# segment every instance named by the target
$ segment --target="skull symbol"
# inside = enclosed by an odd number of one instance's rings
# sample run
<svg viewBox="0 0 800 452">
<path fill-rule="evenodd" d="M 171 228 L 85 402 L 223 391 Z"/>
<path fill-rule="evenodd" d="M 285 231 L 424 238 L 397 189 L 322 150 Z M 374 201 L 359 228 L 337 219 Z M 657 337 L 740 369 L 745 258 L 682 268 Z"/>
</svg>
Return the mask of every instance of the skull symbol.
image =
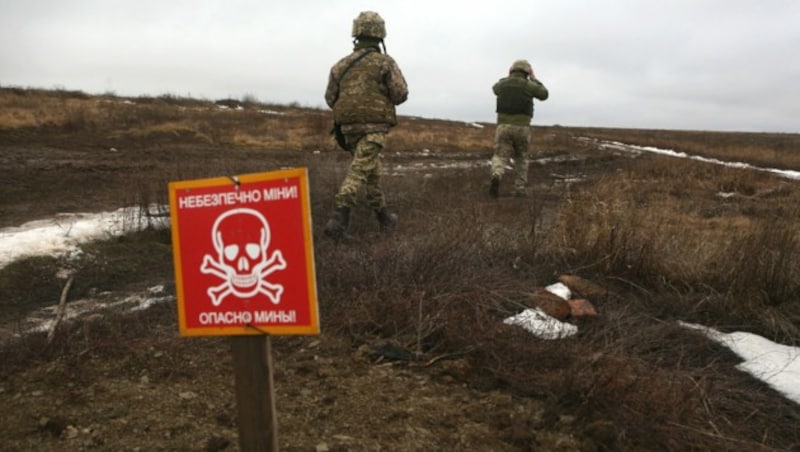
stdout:
<svg viewBox="0 0 800 452">
<path fill-rule="evenodd" d="M 214 306 L 219 306 L 229 294 L 245 299 L 250 298 L 259 293 L 266 295 L 273 304 L 278 304 L 284 289 L 282 285 L 269 283 L 265 278 L 272 273 L 287 268 L 280 249 L 268 256 L 268 248 L 270 241 L 270 229 L 267 221 L 260 212 L 247 208 L 238 208 L 227 211 L 218 217 L 212 229 L 212 240 L 216 253 L 216 258 L 205 254 L 201 268 L 202 273 L 214 275 L 225 281 L 221 285 L 209 288 L 207 292 Z"/>
</svg>

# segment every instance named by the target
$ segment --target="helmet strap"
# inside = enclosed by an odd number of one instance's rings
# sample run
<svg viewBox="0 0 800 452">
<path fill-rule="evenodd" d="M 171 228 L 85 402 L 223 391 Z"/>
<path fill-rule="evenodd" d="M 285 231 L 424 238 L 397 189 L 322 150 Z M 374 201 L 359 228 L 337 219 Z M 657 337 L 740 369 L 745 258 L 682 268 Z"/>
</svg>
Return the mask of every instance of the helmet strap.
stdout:
<svg viewBox="0 0 800 452">
<path fill-rule="evenodd" d="M 353 41 L 354 49 L 359 49 L 371 47 L 377 50 L 381 50 L 382 45 L 385 54 L 385 45 L 382 39 L 377 38 L 365 37 L 356 37 Z"/>
</svg>

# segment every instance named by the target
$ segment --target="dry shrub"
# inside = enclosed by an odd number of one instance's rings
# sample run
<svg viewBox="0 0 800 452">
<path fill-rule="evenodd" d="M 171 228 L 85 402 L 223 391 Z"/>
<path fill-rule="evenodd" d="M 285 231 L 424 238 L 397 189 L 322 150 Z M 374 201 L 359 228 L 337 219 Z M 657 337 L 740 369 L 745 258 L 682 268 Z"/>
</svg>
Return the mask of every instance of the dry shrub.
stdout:
<svg viewBox="0 0 800 452">
<path fill-rule="evenodd" d="M 56 329 L 52 341 L 47 340 L 47 332 L 39 332 L 25 335 L 0 347 L 0 358 L 5 362 L 1 372 L 15 372 L 30 366 L 32 362 L 43 360 L 64 360 L 74 364 L 63 367 L 67 369 L 86 369 L 83 362 L 101 358 L 112 359 L 116 361 L 129 360 L 136 361 L 142 359 L 154 347 L 159 349 L 176 348 L 183 349 L 181 353 L 196 353 L 199 339 L 173 341 L 177 315 L 176 309 L 168 303 L 158 303 L 145 310 L 139 310 L 132 312 L 116 312 L 109 310 L 100 315 L 90 315 L 64 322 Z M 85 375 L 63 375 L 55 374 L 50 376 L 53 380 L 52 385 L 60 385 L 59 378 L 67 378 L 71 380 L 83 380 Z M 222 338 L 212 338 L 211 341 L 219 342 Z M 151 352 L 148 359 L 153 359 Z"/>
<path fill-rule="evenodd" d="M 787 208 L 786 198 L 793 197 L 793 192 L 773 189 L 784 186 L 771 175 L 678 160 L 649 158 L 631 164 L 613 176 L 604 177 L 575 191 L 561 209 L 548 246 L 549 252 L 572 269 L 628 282 L 631 287 L 648 287 L 655 291 L 667 290 L 677 295 L 670 303 L 677 315 L 697 316 L 699 321 L 757 332 L 785 343 L 796 343 L 799 332 L 795 323 L 799 314 L 797 301 L 800 296 L 800 236 L 796 227 L 797 209 Z M 699 292 L 707 294 L 697 306 Z"/>
<path fill-rule="evenodd" d="M 637 185 L 631 180 L 619 180 L 615 178 L 601 180 L 593 188 L 579 192 L 566 202 L 559 214 L 549 245 L 552 252 L 565 258 L 574 266 L 586 270 L 628 279 L 650 279 L 649 283 L 654 283 L 653 278 L 663 274 L 660 257 L 668 245 L 667 239 L 661 231 L 665 224 L 664 212 L 658 208 L 652 209 L 637 200 L 637 192 L 631 188 Z"/>
<path fill-rule="evenodd" d="M 398 237 L 394 240 L 373 243 L 369 253 L 351 247 L 322 243 L 317 251 L 323 254 L 317 259 L 321 264 L 319 284 L 321 295 L 327 299 L 326 308 L 334 317 L 327 320 L 334 325 L 345 323 L 352 334 L 361 337 L 376 336 L 387 337 L 402 336 L 418 341 L 420 331 L 432 328 L 445 313 L 459 303 L 469 304 L 466 294 L 478 291 L 475 281 L 486 275 L 487 257 L 483 251 L 482 226 L 469 227 L 459 232 L 448 231 L 435 224 L 428 224 L 432 233 L 422 236 Z"/>
<path fill-rule="evenodd" d="M 789 419 L 798 417 L 796 406 L 786 399 L 774 406 L 771 390 L 732 368 L 739 360 L 727 349 L 711 344 L 701 335 L 689 334 L 676 324 L 653 321 L 646 305 L 636 305 L 634 300 L 614 297 L 605 306 L 606 315 L 582 326 L 578 336 L 560 341 L 535 340 L 520 328 L 496 325 L 492 328 L 474 331 L 476 348 L 471 355 L 471 364 L 481 371 L 472 373 L 474 386 L 507 387 L 515 393 L 540 398 L 548 403 L 533 428 L 550 429 L 565 415 L 573 416 L 578 420 L 574 427 L 577 432 L 592 436 L 594 427 L 604 423 L 609 431 L 604 446 L 610 449 L 634 447 L 645 450 L 695 450 L 791 448 L 800 437 L 788 424 L 767 422 L 742 422 L 774 410 Z"/>
<path fill-rule="evenodd" d="M 559 252 L 580 256 L 578 265 L 596 266 L 613 274 L 623 275 L 636 268 L 643 274 L 660 274 L 671 279 L 707 280 L 709 270 L 715 273 L 716 262 L 731 261 L 725 254 L 732 249 L 742 249 L 742 244 L 755 244 L 744 253 L 751 257 L 763 251 L 768 236 L 772 244 L 768 249 L 784 249 L 778 261 L 760 259 L 768 265 L 791 273 L 792 265 L 786 265 L 786 259 L 795 252 L 797 236 L 789 219 L 797 215 L 782 209 L 778 211 L 789 213 L 777 218 L 768 213 L 781 206 L 782 202 L 765 203 L 772 195 L 757 197 L 759 192 L 776 193 L 768 187 L 777 185 L 774 178 L 764 174 L 670 159 L 647 159 L 631 164 L 622 171 L 587 184 L 572 193 L 561 209 L 555 230 L 553 246 Z M 775 277 L 770 277 L 767 284 L 776 284 Z M 784 191 L 782 196 L 791 196 Z"/>
<path fill-rule="evenodd" d="M 800 334 L 797 321 L 800 316 L 797 309 L 800 298 L 800 240 L 793 216 L 759 220 L 748 230 L 732 234 L 731 240 L 717 251 L 717 255 L 710 261 L 706 276 L 708 283 L 722 294 L 721 299 L 728 311 L 728 322 L 732 327 L 750 330 L 783 343 L 798 343 Z"/>
<path fill-rule="evenodd" d="M 800 294 L 800 242 L 795 221 L 789 218 L 775 218 L 758 220 L 752 228 L 731 239 L 728 245 L 716 259 L 717 263 L 711 277 L 720 290 L 726 289 L 745 298 L 756 298 L 758 303 L 774 306 L 797 299 Z"/>
<path fill-rule="evenodd" d="M 0 306 L 14 313 L 27 313 L 28 305 L 41 306 L 53 304 L 57 301 L 63 283 L 57 276 L 59 268 L 59 263 L 57 259 L 51 256 L 35 256 L 13 261 L 0 270 Z"/>
<path fill-rule="evenodd" d="M 328 329 L 345 332 L 358 343 L 372 338 L 391 338 L 416 352 L 425 352 L 430 357 L 438 353 L 461 353 L 475 340 L 475 325 L 494 323 L 500 315 L 506 315 L 519 309 L 526 294 L 534 290 L 531 273 L 535 258 L 528 235 L 529 222 L 537 219 L 520 214 L 519 208 L 502 207 L 495 203 L 473 204 L 461 191 L 452 189 L 454 183 L 464 177 L 464 173 L 432 178 L 409 176 L 387 181 L 389 198 L 400 197 L 399 202 L 390 204 L 401 213 L 398 230 L 386 237 L 377 234 L 377 224 L 369 211 L 360 207 L 353 210 L 351 216 L 351 233 L 359 243 L 335 244 L 323 237 L 316 240 L 318 279 L 323 319 Z M 498 215 L 507 220 L 504 228 L 497 228 Z M 514 262 L 518 262 L 516 275 L 507 275 Z M 548 269 L 543 266 L 534 270 L 547 275 Z M 320 229 L 325 220 L 316 223 Z M 329 206 L 322 211 L 330 214 Z"/>
<path fill-rule="evenodd" d="M 709 343 L 702 337 L 690 335 L 674 324 L 653 321 L 651 305 L 628 298 L 616 298 L 601 307 L 604 317 L 582 324 L 579 337 L 558 341 L 537 340 L 521 328 L 503 325 L 501 319 L 524 308 L 523 297 L 536 286 L 529 275 L 514 274 L 508 258 L 510 250 L 524 251 L 524 241 L 491 244 L 486 235 L 497 223 L 512 228 L 526 221 L 514 217 L 519 212 L 499 205 L 469 208 L 445 196 L 453 205 L 443 214 L 433 204 L 420 206 L 424 212 L 410 219 L 412 227 L 387 240 L 370 240 L 346 247 L 320 243 L 320 285 L 325 287 L 324 325 L 349 335 L 356 344 L 388 338 L 417 354 L 425 361 L 441 357 L 467 358 L 471 371 L 464 377 L 473 388 L 484 390 L 504 388 L 521 397 L 534 397 L 547 402 L 545 414 L 528 413 L 535 429 L 546 430 L 554 427 L 562 416 L 575 416 L 575 433 L 584 433 L 604 422 L 609 423 L 616 443 L 646 448 L 713 448 L 721 445 L 759 448 L 759 442 L 741 439 L 741 426 L 730 424 L 715 428 L 707 425 L 719 416 L 746 416 L 752 409 L 765 410 L 769 392 L 753 394 L 744 375 L 734 383 L 718 381 L 737 361 L 722 348 L 709 349 Z M 522 253 L 532 266 L 545 268 L 552 264 Z M 765 426 L 758 423 L 744 436 L 759 439 Z M 777 444 L 790 444 L 792 436 L 785 426 L 778 429 L 783 437 Z M 744 396 L 752 405 L 744 406 L 734 400 Z M 791 417 L 791 403 L 781 407 Z M 458 230 L 443 227 L 448 224 L 461 224 Z"/>
</svg>

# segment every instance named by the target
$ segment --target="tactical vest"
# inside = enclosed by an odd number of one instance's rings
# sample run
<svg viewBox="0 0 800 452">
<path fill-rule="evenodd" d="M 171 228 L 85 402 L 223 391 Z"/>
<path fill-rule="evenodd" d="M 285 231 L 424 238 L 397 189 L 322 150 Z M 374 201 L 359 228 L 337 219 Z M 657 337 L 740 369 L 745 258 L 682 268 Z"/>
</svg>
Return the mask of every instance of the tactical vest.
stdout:
<svg viewBox="0 0 800 452">
<path fill-rule="evenodd" d="M 533 117 L 533 101 L 532 97 L 526 94 L 525 90 L 528 80 L 517 77 L 509 77 L 500 83 L 497 89 L 498 92 L 496 101 L 496 112 L 506 114 L 521 114 Z"/>
<path fill-rule="evenodd" d="M 339 95 L 333 110 L 335 121 L 341 124 L 388 124 L 393 126 L 397 124 L 395 108 L 388 96 L 388 90 L 383 82 L 381 69 L 383 61 L 383 55 L 373 52 L 351 66 L 339 83 Z"/>
</svg>

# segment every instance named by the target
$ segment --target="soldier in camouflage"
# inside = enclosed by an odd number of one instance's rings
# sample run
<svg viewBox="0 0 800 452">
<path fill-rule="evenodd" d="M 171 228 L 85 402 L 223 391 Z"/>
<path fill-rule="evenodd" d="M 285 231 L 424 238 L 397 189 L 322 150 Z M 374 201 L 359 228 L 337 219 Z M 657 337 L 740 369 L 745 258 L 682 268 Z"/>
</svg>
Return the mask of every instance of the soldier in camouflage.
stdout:
<svg viewBox="0 0 800 452">
<path fill-rule="evenodd" d="M 491 174 L 490 195 L 495 198 L 499 196 L 499 185 L 510 159 L 513 159 L 515 195 L 522 197 L 527 196 L 528 150 L 530 139 L 530 126 L 533 115 L 533 99 L 546 100 L 549 94 L 547 88 L 536 78 L 529 62 L 525 60 L 517 60 L 510 67 L 508 77 L 501 78 L 493 87 L 493 91 L 496 96 L 497 125 L 495 137 L 494 153 L 491 163 Z"/>
<path fill-rule="evenodd" d="M 382 232 L 394 227 L 398 217 L 387 210 L 385 197 L 380 184 L 381 156 L 389 129 L 397 124 L 395 106 L 406 101 L 408 94 L 407 84 L 395 60 L 385 53 L 383 40 L 386 36 L 385 23 L 377 13 L 370 11 L 360 13 L 353 23 L 352 34 L 354 41 L 354 51 L 339 61 L 331 68 L 325 98 L 328 106 L 332 108 L 335 122 L 339 124 L 345 137 L 346 145 L 353 157 L 346 175 L 335 198 L 335 212 L 324 228 L 327 236 L 338 239 L 346 235 L 349 223 L 351 208 L 355 206 L 358 192 L 364 187 L 368 206 L 374 211 Z"/>
</svg>

